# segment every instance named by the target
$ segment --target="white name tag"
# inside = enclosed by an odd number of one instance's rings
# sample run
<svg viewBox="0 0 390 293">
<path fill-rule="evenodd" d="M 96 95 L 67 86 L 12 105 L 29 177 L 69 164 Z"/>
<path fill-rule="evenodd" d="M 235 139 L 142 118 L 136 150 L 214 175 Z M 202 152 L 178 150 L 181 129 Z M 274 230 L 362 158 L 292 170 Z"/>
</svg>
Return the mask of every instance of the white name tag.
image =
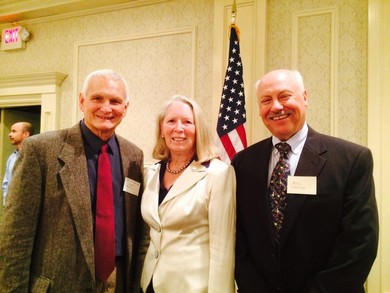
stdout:
<svg viewBox="0 0 390 293">
<path fill-rule="evenodd" d="M 316 195 L 317 193 L 317 178 L 314 176 L 288 176 L 287 185 L 287 193 L 290 194 L 297 194 Z"/>
<path fill-rule="evenodd" d="M 138 196 L 140 187 L 140 183 L 136 181 L 126 177 L 125 180 L 123 188 L 123 191 L 130 193 L 136 196 Z"/>
</svg>

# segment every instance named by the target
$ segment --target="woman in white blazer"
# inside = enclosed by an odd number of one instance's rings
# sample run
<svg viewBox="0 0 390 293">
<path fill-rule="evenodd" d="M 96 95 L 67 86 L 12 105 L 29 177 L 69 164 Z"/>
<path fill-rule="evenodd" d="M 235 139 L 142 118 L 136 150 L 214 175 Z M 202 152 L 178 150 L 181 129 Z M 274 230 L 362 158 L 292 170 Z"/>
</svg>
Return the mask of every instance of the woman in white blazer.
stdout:
<svg viewBox="0 0 390 293">
<path fill-rule="evenodd" d="M 145 187 L 141 206 L 142 216 L 150 228 L 150 242 L 146 255 L 141 280 L 142 292 L 169 293 L 227 293 L 234 292 L 234 260 L 236 211 L 235 190 L 236 192 L 235 174 L 232 167 L 216 158 L 210 130 L 199 106 L 195 101 L 182 96 L 174 96 L 165 105 L 157 120 L 157 141 L 153 151 L 153 157 L 159 161 L 145 171 Z"/>
</svg>

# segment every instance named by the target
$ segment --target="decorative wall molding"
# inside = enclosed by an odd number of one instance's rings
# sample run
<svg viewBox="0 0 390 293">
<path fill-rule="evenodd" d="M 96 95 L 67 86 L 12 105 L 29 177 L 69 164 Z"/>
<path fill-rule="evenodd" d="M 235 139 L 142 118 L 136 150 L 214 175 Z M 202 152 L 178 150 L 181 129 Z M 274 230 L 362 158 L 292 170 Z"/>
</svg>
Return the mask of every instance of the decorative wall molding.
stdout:
<svg viewBox="0 0 390 293">
<path fill-rule="evenodd" d="M 41 132 L 50 130 L 54 130 L 58 128 L 58 117 L 60 94 L 59 88 L 67 75 L 59 72 L 50 72 L 46 73 L 39 73 L 9 76 L 0 76 L 0 108 L 26 106 L 41 105 Z"/>
<path fill-rule="evenodd" d="M 318 66 L 317 61 L 328 62 L 325 69 L 330 71 L 323 73 L 329 82 L 328 86 L 329 98 L 326 96 L 322 97 L 321 101 L 326 101 L 328 98 L 329 106 L 329 127 L 328 131 L 330 135 L 338 136 L 338 81 L 339 80 L 338 73 L 339 25 L 339 18 L 338 7 L 335 6 L 318 9 L 298 11 L 293 13 L 292 26 L 292 37 L 291 56 L 292 68 L 299 69 L 303 66 L 314 68 Z M 311 64 L 303 64 L 299 54 L 303 54 L 299 47 L 303 44 L 309 44 L 309 46 L 315 46 L 312 39 L 308 38 L 314 35 L 322 35 L 322 38 L 329 37 L 330 43 L 325 45 L 324 52 L 329 49 L 329 55 L 326 60 L 317 60 L 314 55 L 320 56 L 320 52 L 311 52 L 312 56 L 307 59 Z M 308 40 L 303 36 L 300 22 L 312 18 L 314 22 L 322 23 L 319 18 L 325 16 L 330 18 L 330 23 L 324 25 L 328 25 L 331 27 L 323 27 L 319 26 L 317 31 L 313 30 L 314 25 L 310 27 L 311 36 L 307 36 Z M 324 31 L 329 30 L 329 36 L 324 35 Z M 321 78 L 321 74 L 318 74 L 318 78 Z"/>
<path fill-rule="evenodd" d="M 96 7 L 87 9 L 77 8 L 70 12 L 61 12 L 54 15 L 46 16 L 35 18 L 31 17 L 31 19 L 22 21 L 18 21 L 19 24 L 25 24 L 27 25 L 32 24 L 36 24 L 67 19 L 77 17 L 82 17 L 90 15 L 126 9 L 139 7 L 166 2 L 172 0 L 134 0 L 128 2 L 103 6 Z M 9 24 L 1 24 L 0 28 L 9 26 Z M 65 11 L 63 6 L 62 8 L 58 8 L 58 11 L 62 10 Z M 3 4 L 4 7 L 7 8 L 7 4 Z M 75 5 L 75 4 L 69 3 L 69 5 Z M 38 10 L 41 8 L 37 7 L 36 9 Z M 39 11 L 37 14 L 40 15 Z"/>
<path fill-rule="evenodd" d="M 170 30 L 145 34 L 129 36 L 122 36 L 111 38 L 100 39 L 77 43 L 74 46 L 74 57 L 75 55 L 74 64 L 74 71 L 73 88 L 74 92 L 73 96 L 77 96 L 85 75 L 80 73 L 81 69 L 80 62 L 81 64 L 80 56 L 80 52 L 88 47 L 93 48 L 102 45 L 108 45 L 122 43 L 126 44 L 127 43 L 143 41 L 153 41 L 153 39 L 166 38 L 185 35 L 190 39 L 191 52 L 190 55 L 191 60 L 189 61 L 191 65 L 189 70 L 191 83 L 190 96 L 195 98 L 196 94 L 197 74 L 197 41 L 198 35 L 197 26 L 186 28 L 179 28 L 174 30 Z M 73 108 L 72 118 L 74 124 L 76 122 L 81 118 L 78 107 L 77 101 L 75 101 Z M 126 60 L 126 56 L 116 56 L 116 60 Z M 146 51 L 150 50 L 150 48 L 146 47 L 142 50 Z M 115 62 L 109 66 L 119 66 Z M 154 66 L 158 66 L 158 64 L 154 64 Z M 184 67 L 182 71 L 186 70 Z M 122 74 L 127 72 L 121 72 Z M 149 73 L 153 75 L 153 72 Z"/>
<path fill-rule="evenodd" d="M 15 87 L 19 88 L 23 87 L 32 86 L 53 85 L 60 86 L 67 75 L 57 72 L 48 72 L 44 73 L 40 73 L 26 74 L 18 75 L 4 76 L 0 76 L 0 89 L 7 88 Z"/>
<path fill-rule="evenodd" d="M 108 38 L 103 38 L 75 43 L 73 55 L 72 94 L 73 98 L 70 102 L 72 125 L 83 118 L 83 114 L 79 109 L 77 97 L 86 75 L 95 70 L 103 68 L 110 68 L 121 73 L 128 83 L 130 94 L 130 104 L 126 115 L 117 129 L 117 133 L 123 136 L 130 136 L 135 138 L 134 142 L 143 147 L 145 153 L 150 156 L 154 142 L 154 137 L 149 134 L 155 132 L 155 120 L 162 105 L 174 94 L 181 94 L 195 99 L 204 100 L 210 95 L 204 95 L 205 89 L 197 79 L 198 75 L 204 73 L 201 62 L 205 62 L 203 53 L 198 51 L 198 46 L 203 46 L 205 40 L 198 40 L 198 26 L 194 26 L 158 31 L 135 35 L 125 35 Z M 144 162 L 149 163 L 151 159 L 147 157 Z"/>
</svg>

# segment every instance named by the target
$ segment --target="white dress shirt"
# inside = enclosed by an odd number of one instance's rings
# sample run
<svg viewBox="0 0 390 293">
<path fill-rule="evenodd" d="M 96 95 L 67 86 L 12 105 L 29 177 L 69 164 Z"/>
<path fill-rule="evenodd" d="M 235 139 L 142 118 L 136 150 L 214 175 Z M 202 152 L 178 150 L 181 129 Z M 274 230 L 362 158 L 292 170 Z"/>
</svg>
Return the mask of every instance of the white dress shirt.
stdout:
<svg viewBox="0 0 390 293">
<path fill-rule="evenodd" d="M 288 155 L 289 162 L 290 168 L 290 176 L 294 176 L 301 153 L 307 137 L 308 128 L 306 121 L 301 130 L 298 132 L 287 141 L 283 141 L 291 146 L 291 150 Z M 272 154 L 270 158 L 268 177 L 268 183 L 270 182 L 271 176 L 274 168 L 276 164 L 279 159 L 279 153 L 275 146 L 276 144 L 282 142 L 274 136 L 272 136 L 273 147 Z"/>
</svg>

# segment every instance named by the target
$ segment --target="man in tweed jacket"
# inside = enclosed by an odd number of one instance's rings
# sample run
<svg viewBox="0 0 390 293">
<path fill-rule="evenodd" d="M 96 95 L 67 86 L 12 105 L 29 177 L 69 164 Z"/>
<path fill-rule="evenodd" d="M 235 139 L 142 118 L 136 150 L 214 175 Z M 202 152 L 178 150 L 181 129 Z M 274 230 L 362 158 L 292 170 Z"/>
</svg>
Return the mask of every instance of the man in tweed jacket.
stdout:
<svg viewBox="0 0 390 293">
<path fill-rule="evenodd" d="M 121 215 L 115 215 L 115 226 L 123 227 L 120 232 L 115 231 L 117 252 L 117 259 L 123 264 L 115 268 L 113 286 L 117 286 L 117 292 L 132 292 L 138 288 L 141 262 L 138 252 L 143 225 L 140 210 L 143 176 L 143 153 L 137 146 L 115 134 L 115 128 L 126 114 L 128 103 L 126 82 L 120 75 L 110 70 L 99 70 L 89 75 L 79 96 L 80 107 L 84 114 L 84 119 L 72 128 L 36 135 L 25 141 L 20 156 L 17 160 L 0 231 L 0 292 L 96 292 L 110 285 L 96 279 L 95 274 L 94 243 L 94 226 L 96 173 L 91 176 L 96 171 L 97 151 L 103 143 L 107 143 L 114 148 L 109 158 L 115 162 L 112 168 L 118 167 L 112 175 L 119 174 L 118 178 L 113 178 L 113 185 L 117 183 L 118 187 L 114 187 L 114 195 L 118 199 Z M 131 188 L 124 186 L 125 181 L 132 182 Z"/>
</svg>

